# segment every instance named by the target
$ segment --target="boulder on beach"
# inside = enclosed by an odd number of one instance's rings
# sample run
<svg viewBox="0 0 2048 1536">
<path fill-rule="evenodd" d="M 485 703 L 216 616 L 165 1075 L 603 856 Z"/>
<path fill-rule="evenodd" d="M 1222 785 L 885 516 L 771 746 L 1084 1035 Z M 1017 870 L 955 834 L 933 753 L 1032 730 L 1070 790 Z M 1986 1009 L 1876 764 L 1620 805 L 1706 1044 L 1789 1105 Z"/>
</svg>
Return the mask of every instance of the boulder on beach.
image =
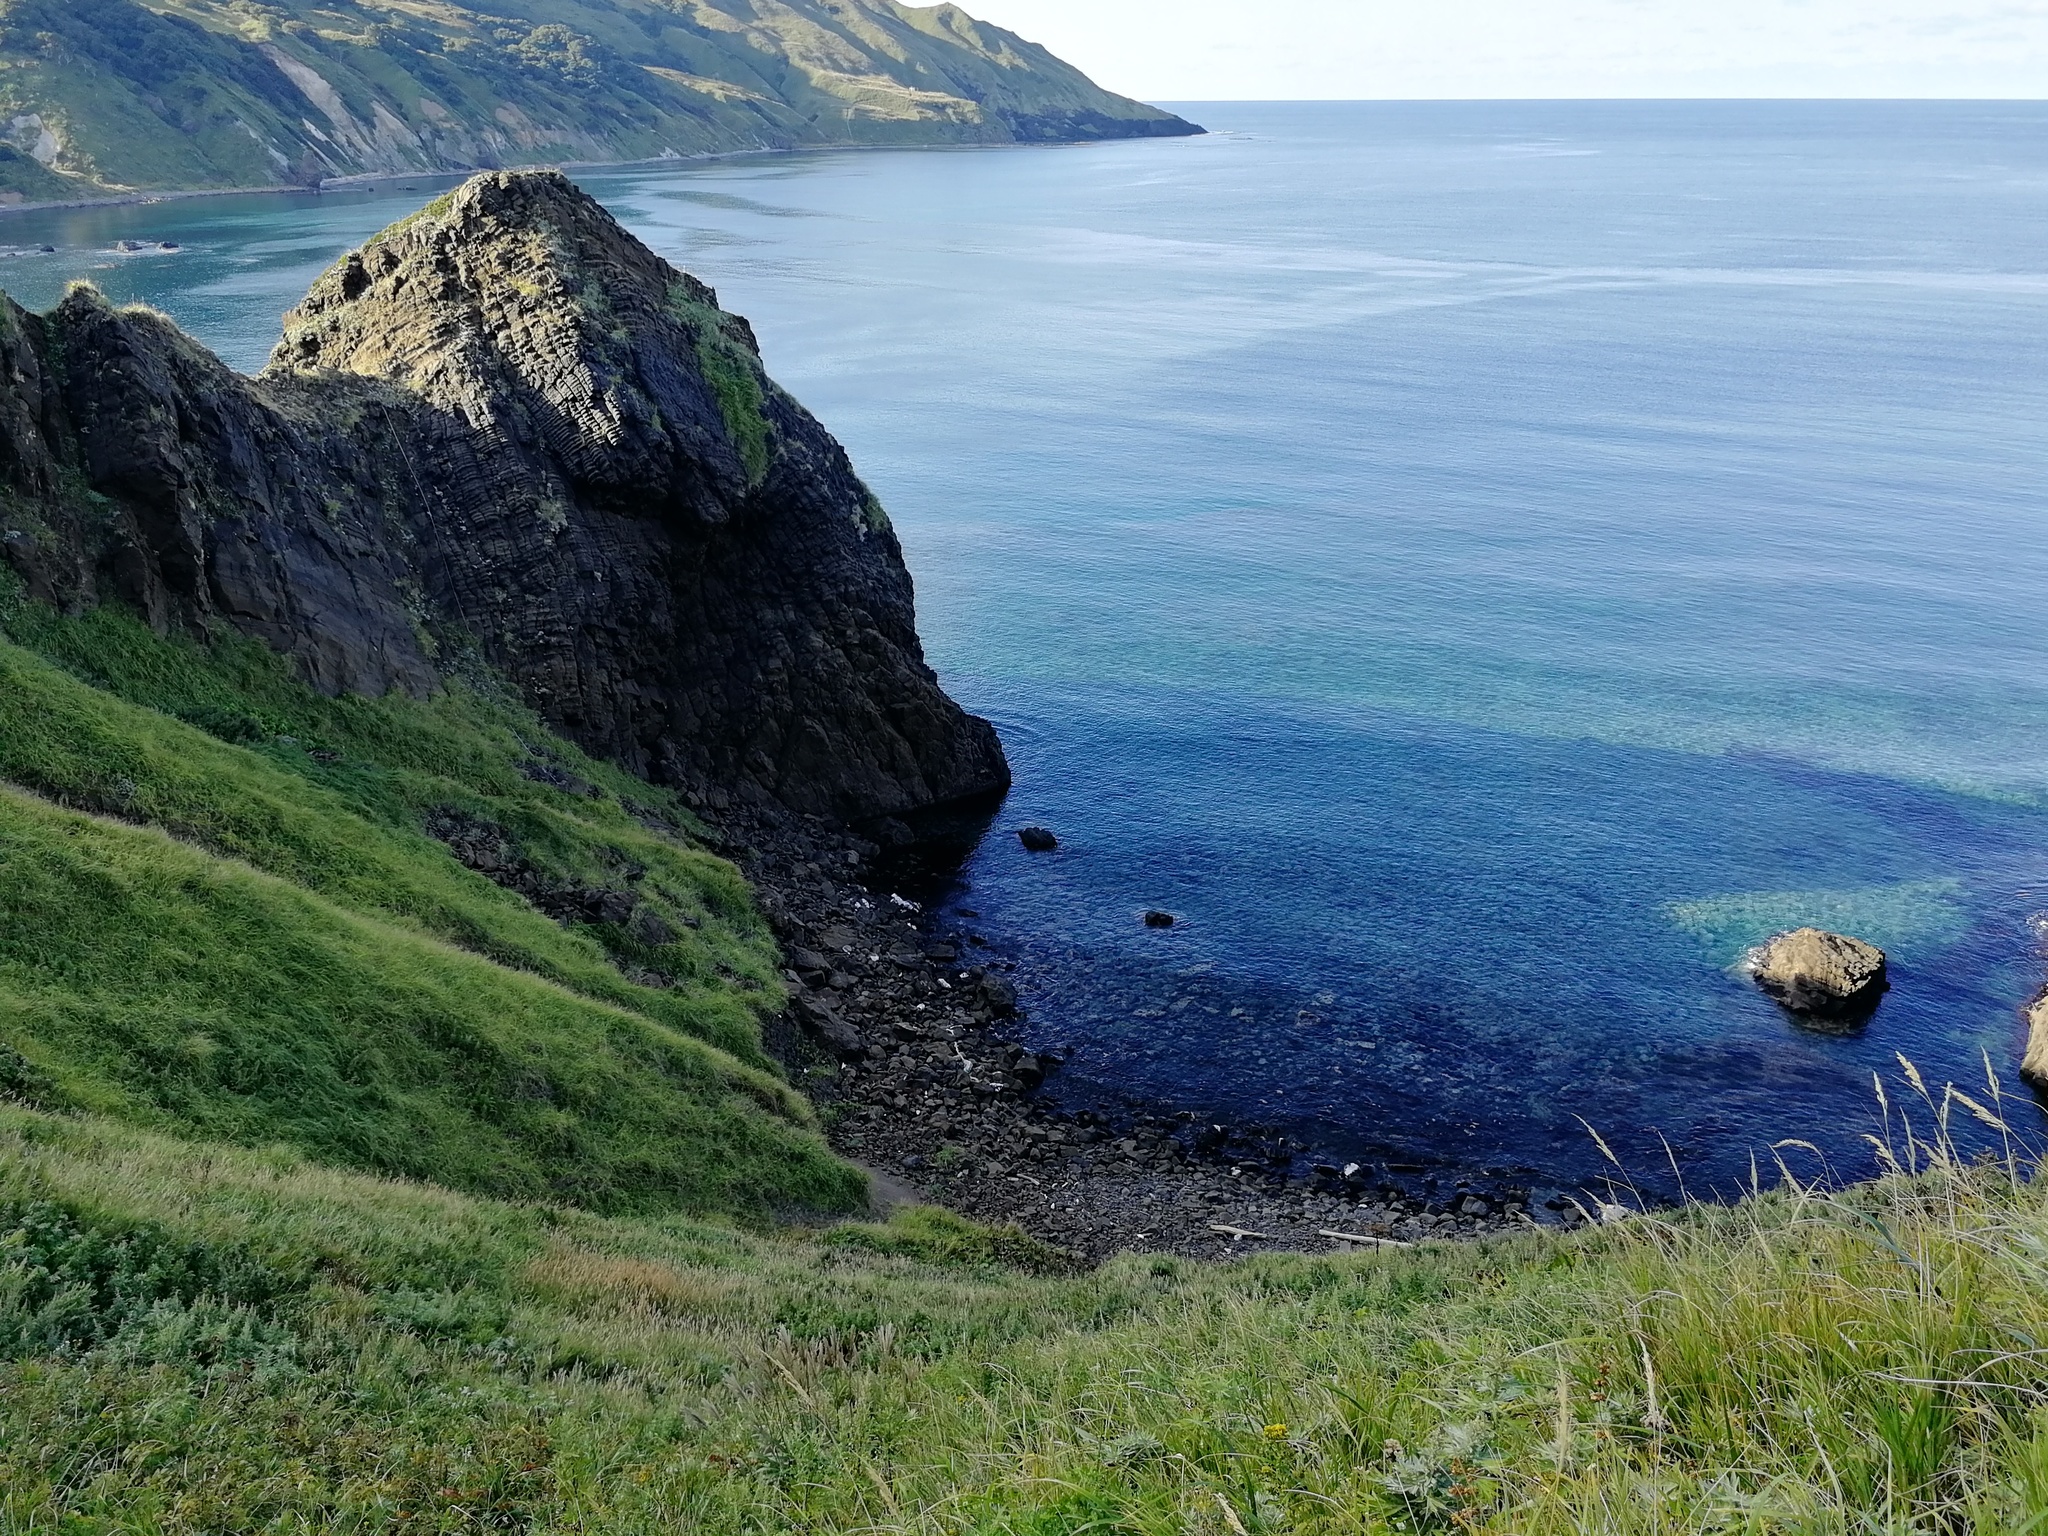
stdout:
<svg viewBox="0 0 2048 1536">
<path fill-rule="evenodd" d="M 1792 1013 L 1819 1018 L 1853 1017 L 1868 1012 L 1888 987 L 1886 955 L 1881 949 L 1855 938 L 1808 927 L 1775 936 L 1754 954 L 1749 968 L 1758 987 Z"/>
<path fill-rule="evenodd" d="M 867 1054 L 868 1042 L 858 1028 L 843 1017 L 833 1003 L 812 995 L 799 995 L 792 1000 L 793 1011 L 800 1025 L 822 1045 L 843 1061 L 858 1060 Z"/>
<path fill-rule="evenodd" d="M 2020 1071 L 2022 1079 L 2034 1088 L 2048 1091 L 2048 992 L 2044 992 L 2028 1009 L 2029 1040 Z"/>
</svg>

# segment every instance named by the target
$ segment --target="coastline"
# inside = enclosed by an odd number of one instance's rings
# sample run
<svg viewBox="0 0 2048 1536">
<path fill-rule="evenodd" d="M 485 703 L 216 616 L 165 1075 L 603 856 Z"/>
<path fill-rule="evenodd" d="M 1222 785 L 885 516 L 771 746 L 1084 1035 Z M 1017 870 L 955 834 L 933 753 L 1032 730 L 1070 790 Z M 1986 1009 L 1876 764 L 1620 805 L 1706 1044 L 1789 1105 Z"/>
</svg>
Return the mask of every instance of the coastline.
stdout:
<svg viewBox="0 0 2048 1536">
<path fill-rule="evenodd" d="M 1060 1063 L 1019 1043 L 1028 1009 L 1011 980 L 1016 966 L 988 934 L 940 928 L 891 890 L 877 845 L 843 829 L 771 809 L 705 809 L 727 855 L 741 865 L 784 950 L 791 1004 L 767 1042 L 794 1082 L 818 1107 L 834 1150 L 889 1182 L 978 1221 L 1010 1225 L 1092 1263 L 1129 1250 L 1211 1259 L 1256 1252 L 1333 1252 L 1584 1226 L 1597 1212 L 1570 1200 L 1536 1203 L 1529 1189 L 1421 1174 L 1400 1182 L 1368 1170 L 1319 1169 L 1288 1150 L 1275 1155 L 1251 1133 L 1206 1125 L 1166 1104 L 1120 1116 L 1062 1106 L 1056 1091 Z"/>
<path fill-rule="evenodd" d="M 371 173 L 326 179 L 316 186 L 270 184 L 244 187 L 143 190 L 82 199 L 0 204 L 0 220 L 19 214 L 150 205 L 163 202 L 239 196 L 321 195 L 330 191 L 365 191 L 413 180 L 447 180 L 457 184 L 488 169 L 516 173 L 553 170 L 572 176 L 578 172 L 621 172 L 813 153 L 856 153 L 905 150 L 951 152 L 1054 149 L 1161 137 L 1149 135 L 1131 135 L 1123 137 L 1023 142 L 896 144 L 857 143 L 851 141 L 666 155 L 632 160 L 543 162 L 504 167 L 414 170 L 409 172 Z M 1206 136 L 1206 128 L 1191 136 Z"/>
</svg>

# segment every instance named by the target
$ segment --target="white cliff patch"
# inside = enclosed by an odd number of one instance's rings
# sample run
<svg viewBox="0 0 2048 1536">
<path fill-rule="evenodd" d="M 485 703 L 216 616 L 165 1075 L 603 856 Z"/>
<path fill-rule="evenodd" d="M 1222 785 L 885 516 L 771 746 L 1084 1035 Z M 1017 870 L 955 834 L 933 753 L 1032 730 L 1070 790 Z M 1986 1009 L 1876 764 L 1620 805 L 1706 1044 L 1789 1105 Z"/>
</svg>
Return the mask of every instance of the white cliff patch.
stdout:
<svg viewBox="0 0 2048 1536">
<path fill-rule="evenodd" d="M 317 71 L 274 44 L 259 44 L 260 51 L 298 89 L 302 96 L 326 117 L 332 129 L 332 138 L 308 120 L 304 126 L 319 142 L 336 144 L 365 168 L 387 170 L 411 170 L 424 152 L 416 134 L 382 103 L 372 102 L 372 124 L 366 125 L 355 118 L 334 86 Z"/>
<path fill-rule="evenodd" d="M 28 114 L 13 117 L 9 136 L 13 143 L 46 167 L 53 166 L 63 151 L 62 143 L 40 114 Z"/>
<path fill-rule="evenodd" d="M 236 126 L 259 146 L 279 171 L 289 171 L 291 164 L 291 160 L 274 145 L 268 141 L 251 125 L 237 117 Z"/>
<path fill-rule="evenodd" d="M 398 151 L 409 150 L 417 154 L 423 152 L 423 146 L 418 136 L 408 125 L 381 102 L 372 102 L 372 110 L 378 142 L 387 149 Z"/>
<path fill-rule="evenodd" d="M 330 122 L 338 133 L 344 136 L 361 135 L 361 129 L 347 109 L 340 95 L 329 82 L 314 69 L 304 64 L 273 44 L 261 44 L 259 49 Z"/>
</svg>

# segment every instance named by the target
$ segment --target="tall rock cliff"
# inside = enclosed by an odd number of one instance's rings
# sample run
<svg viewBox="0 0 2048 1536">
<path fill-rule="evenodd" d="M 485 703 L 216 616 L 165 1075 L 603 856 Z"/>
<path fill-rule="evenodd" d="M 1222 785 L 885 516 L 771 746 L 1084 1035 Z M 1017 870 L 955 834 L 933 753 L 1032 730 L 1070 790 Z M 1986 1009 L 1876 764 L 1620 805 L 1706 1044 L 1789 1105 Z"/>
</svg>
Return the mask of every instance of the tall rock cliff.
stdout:
<svg viewBox="0 0 2048 1536">
<path fill-rule="evenodd" d="M 476 656 L 516 683 L 546 720 L 587 748 L 657 780 L 728 792 L 855 821 L 1001 792 L 1009 777 L 994 731 L 940 691 L 915 634 L 911 582 L 886 517 L 831 435 L 763 372 L 751 330 L 706 287 L 659 259 L 559 174 L 487 174 L 343 259 L 287 318 L 283 340 L 261 377 L 240 377 L 159 316 L 77 289 L 47 317 L 0 308 L 0 548 L 40 598 L 74 607 L 116 596 L 164 629 L 230 626 L 292 656 L 327 691 L 430 691 L 448 668 Z"/>
</svg>

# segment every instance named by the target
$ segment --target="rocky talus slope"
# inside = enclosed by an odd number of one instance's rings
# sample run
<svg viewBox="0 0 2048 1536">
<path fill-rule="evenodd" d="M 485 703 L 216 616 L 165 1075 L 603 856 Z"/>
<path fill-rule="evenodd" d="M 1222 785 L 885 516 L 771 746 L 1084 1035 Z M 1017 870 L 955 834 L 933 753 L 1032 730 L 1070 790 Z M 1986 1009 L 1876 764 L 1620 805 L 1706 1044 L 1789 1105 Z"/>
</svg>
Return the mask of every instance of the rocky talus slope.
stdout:
<svg viewBox="0 0 2048 1536">
<path fill-rule="evenodd" d="M 828 145 L 1040 142 L 1199 133 L 1175 115 L 1105 91 L 1042 47 L 946 5 L 919 8 L 889 0 L 527 0 L 522 5 L 368 0 L 0 0 L 0 202 L 98 195 L 110 190 L 313 185 L 332 177 L 629 160 Z"/>
<path fill-rule="evenodd" d="M 857 822 L 1002 791 L 1009 774 L 993 730 L 948 700 L 925 665 L 914 625 L 911 584 L 886 516 L 828 432 L 766 376 L 746 321 L 721 310 L 711 290 L 660 260 L 559 174 L 484 175 L 337 264 L 292 314 L 270 368 L 254 381 L 234 373 L 155 313 L 114 307 L 83 287 L 46 317 L 0 306 L 0 484 L 5 555 L 36 598 L 74 610 L 119 597 L 163 630 L 232 627 L 290 655 L 325 692 L 427 694 L 440 676 L 481 663 L 514 683 L 547 721 L 589 751 L 718 806 L 734 796 Z"/>
</svg>

